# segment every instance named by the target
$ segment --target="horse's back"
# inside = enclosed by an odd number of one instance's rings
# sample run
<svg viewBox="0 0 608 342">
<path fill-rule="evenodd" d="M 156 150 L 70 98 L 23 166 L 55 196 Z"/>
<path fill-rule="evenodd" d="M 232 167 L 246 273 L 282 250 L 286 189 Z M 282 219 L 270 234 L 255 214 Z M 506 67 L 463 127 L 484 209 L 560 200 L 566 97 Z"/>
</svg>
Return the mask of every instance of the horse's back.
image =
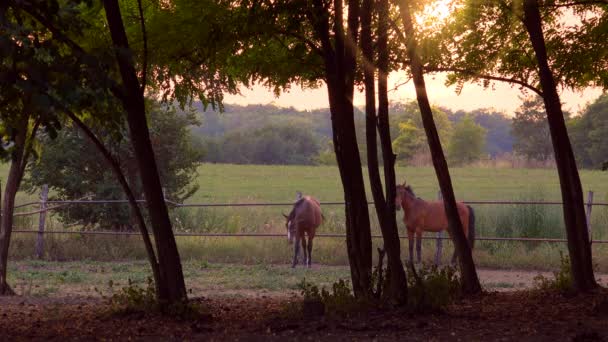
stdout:
<svg viewBox="0 0 608 342">
<path fill-rule="evenodd" d="M 310 196 L 304 196 L 300 205 L 296 208 L 294 220 L 300 225 L 304 228 L 314 228 L 318 227 L 321 223 L 321 212 L 320 203 L 314 198 Z"/>
<path fill-rule="evenodd" d="M 427 202 L 427 207 L 425 211 L 424 220 L 424 230 L 433 231 L 439 231 L 447 229 L 448 223 L 447 216 L 445 211 L 445 207 L 443 201 L 436 201 L 432 202 Z M 457 209 L 466 234 L 468 226 L 467 228 L 469 218 L 468 217 L 468 210 L 466 206 L 461 202 L 457 202 Z"/>
</svg>

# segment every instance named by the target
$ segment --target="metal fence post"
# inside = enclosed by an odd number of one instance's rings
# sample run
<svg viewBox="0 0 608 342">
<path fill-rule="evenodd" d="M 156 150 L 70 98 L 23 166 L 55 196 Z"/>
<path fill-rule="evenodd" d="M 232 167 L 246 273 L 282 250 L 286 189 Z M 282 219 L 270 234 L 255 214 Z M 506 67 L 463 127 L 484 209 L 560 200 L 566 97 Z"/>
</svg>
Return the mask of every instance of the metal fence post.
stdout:
<svg viewBox="0 0 608 342">
<path fill-rule="evenodd" d="M 592 238 L 591 217 L 592 208 L 593 204 L 593 198 L 594 192 L 592 191 L 588 191 L 587 203 L 586 207 L 586 221 L 590 244 L 592 244 L 593 239 Z"/>
<path fill-rule="evenodd" d="M 436 248 L 435 261 L 435 265 L 440 265 L 442 253 L 442 247 L 443 243 L 442 236 L 442 231 L 438 231 L 436 237 Z M 437 197 L 440 202 L 442 199 L 442 194 L 440 189 L 437 194 Z"/>
<path fill-rule="evenodd" d="M 35 249 L 36 255 L 38 259 L 42 259 L 44 255 L 44 234 L 46 214 L 48 195 L 48 186 L 46 183 L 42 188 L 40 198 L 40 205 L 39 224 L 37 237 Z"/>
</svg>

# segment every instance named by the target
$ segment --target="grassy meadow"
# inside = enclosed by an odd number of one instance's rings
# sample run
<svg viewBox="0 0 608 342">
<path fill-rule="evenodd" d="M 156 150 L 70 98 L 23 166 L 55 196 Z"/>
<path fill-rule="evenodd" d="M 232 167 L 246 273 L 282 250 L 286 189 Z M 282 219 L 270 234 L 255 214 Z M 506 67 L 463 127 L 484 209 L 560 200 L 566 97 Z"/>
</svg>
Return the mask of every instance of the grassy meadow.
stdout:
<svg viewBox="0 0 608 342">
<path fill-rule="evenodd" d="M 199 167 L 198 181 L 200 188 L 187 203 L 288 203 L 293 201 L 296 191 L 316 196 L 321 202 L 342 202 L 343 196 L 337 167 L 327 166 L 273 166 L 204 164 Z M 556 170 L 542 169 L 451 168 L 451 173 L 457 198 L 464 201 L 487 200 L 518 201 L 561 201 Z M 280 214 L 289 210 L 289 206 L 250 207 L 191 207 L 174 209 L 171 214 L 176 231 L 188 233 L 284 233 L 284 220 Z M 477 218 L 477 237 L 538 237 L 565 238 L 561 206 L 521 205 L 473 205 Z M 260 264 L 286 264 L 290 259 L 292 250 L 284 238 L 189 237 L 177 237 L 182 258 L 213 263 Z M 106 236 L 47 234 L 45 238 L 45 259 L 66 261 L 75 260 L 105 261 L 145 259 L 145 251 L 138 236 Z M 478 241 L 474 253 L 475 260 L 481 267 L 551 269 L 559 264 L 560 251 L 566 253 L 566 244 Z M 433 168 L 397 168 L 398 183 L 407 180 L 417 195 L 428 200 L 437 198 L 438 186 Z M 344 238 L 317 238 L 314 243 L 313 262 L 330 265 L 347 265 L 347 259 Z M 608 202 L 608 173 L 584 170 L 580 172 L 584 190 L 594 190 L 594 202 Z M 343 205 L 327 205 L 322 207 L 327 221 L 319 228 L 319 233 L 344 233 Z M 11 255 L 14 260 L 31 259 L 34 254 L 34 234 L 15 233 L 12 240 Z M 595 206 L 592 212 L 593 239 L 608 239 L 608 207 Z M 608 245 L 594 244 L 594 256 L 599 270 L 608 271 Z M 16 228 L 37 229 L 38 215 L 16 219 Z M 47 218 L 47 230 L 79 229 L 77 227 L 64 227 L 55 214 Z M 434 241 L 426 241 L 423 249 L 424 259 L 431 261 L 434 251 Z M 36 200 L 37 194 L 20 193 L 16 202 L 21 203 Z M 380 234 L 373 208 L 370 206 L 373 234 Z M 451 256 L 451 243 L 444 243 L 444 262 Z M 403 213 L 398 211 L 401 236 L 405 236 L 405 229 L 401 220 Z M 407 244 L 405 239 L 401 249 L 406 259 Z M 381 245 L 381 239 L 374 239 L 374 245 Z M 8 168 L 4 165 L 0 170 L 5 175 Z M 21 209 L 28 212 L 34 207 Z"/>
</svg>

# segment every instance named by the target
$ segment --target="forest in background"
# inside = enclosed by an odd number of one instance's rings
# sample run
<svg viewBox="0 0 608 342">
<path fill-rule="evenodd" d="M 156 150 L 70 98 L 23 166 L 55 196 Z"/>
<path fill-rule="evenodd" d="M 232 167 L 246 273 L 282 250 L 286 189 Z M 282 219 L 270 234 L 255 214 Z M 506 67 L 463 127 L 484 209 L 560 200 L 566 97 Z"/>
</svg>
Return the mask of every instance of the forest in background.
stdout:
<svg viewBox="0 0 608 342">
<path fill-rule="evenodd" d="M 192 104 L 201 123 L 192 127 L 194 146 L 202 152 L 201 162 L 245 164 L 277 164 L 334 165 L 335 160 L 331 138 L 331 123 L 329 109 L 299 110 L 293 107 L 279 107 L 271 104 L 239 105 L 226 104 L 221 113 L 210 108 L 204 109 L 200 102 Z M 455 166 L 468 165 L 476 162 L 499 161 L 507 162 L 512 167 L 549 167 L 553 165 L 551 141 L 542 103 L 538 98 L 526 98 L 515 113 L 506 113 L 490 108 L 481 108 L 470 111 L 454 110 L 440 106 L 434 108 L 436 119 L 444 147 L 448 153 L 450 163 Z M 603 95 L 577 115 L 568 114 L 569 128 L 579 166 L 585 168 L 599 168 L 604 161 L 608 160 L 608 153 L 602 147 L 608 143 L 608 125 L 603 123 L 608 117 L 608 95 Z M 391 120 L 391 136 L 399 165 L 430 166 L 430 158 L 417 106 L 414 102 L 406 103 L 392 103 L 389 109 Z M 365 115 L 361 109 L 356 109 L 355 120 L 361 152 L 365 150 Z"/>
</svg>

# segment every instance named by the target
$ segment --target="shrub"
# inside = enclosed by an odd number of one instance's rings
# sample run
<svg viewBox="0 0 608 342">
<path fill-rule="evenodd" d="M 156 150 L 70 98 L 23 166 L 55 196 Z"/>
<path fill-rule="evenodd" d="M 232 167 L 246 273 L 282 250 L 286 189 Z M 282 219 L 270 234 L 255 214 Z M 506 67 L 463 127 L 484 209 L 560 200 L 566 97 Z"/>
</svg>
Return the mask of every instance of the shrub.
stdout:
<svg viewBox="0 0 608 342">
<path fill-rule="evenodd" d="M 169 305 L 161 305 L 156 298 L 156 290 L 152 278 L 148 277 L 146 286 L 142 287 L 136 284 L 130 279 L 128 279 L 128 285 L 119 289 L 117 292 L 114 292 L 114 285 L 111 280 L 108 285 L 111 296 L 104 296 L 99 289 L 95 288 L 95 291 L 99 293 L 102 297 L 107 300 L 112 313 L 122 313 L 126 314 L 139 312 L 148 313 L 162 313 L 173 317 L 185 319 L 193 319 L 205 314 L 201 306 L 195 303 L 187 302 L 182 302 Z"/>
<path fill-rule="evenodd" d="M 564 294 L 572 290 L 573 281 L 572 276 L 569 258 L 564 256 L 562 251 L 560 251 L 560 266 L 558 271 L 553 271 L 554 279 L 550 279 L 544 276 L 539 274 L 534 278 L 535 284 L 535 289 L 536 289 L 542 292 L 557 291 Z"/>
<path fill-rule="evenodd" d="M 430 266 L 424 265 L 417 271 L 412 264 L 408 271 L 408 304 L 410 308 L 418 312 L 435 312 L 439 311 L 452 302 L 460 294 L 461 283 L 460 279 L 454 267 L 448 266 L 440 268 L 435 265 Z"/>
<path fill-rule="evenodd" d="M 307 283 L 305 278 L 297 285 L 303 297 L 302 311 L 306 315 L 321 315 L 327 313 L 343 315 L 353 311 L 362 305 L 353 295 L 347 281 L 341 279 L 334 283 L 330 292 L 323 287 L 319 290 L 318 286 L 308 282 Z"/>
</svg>

